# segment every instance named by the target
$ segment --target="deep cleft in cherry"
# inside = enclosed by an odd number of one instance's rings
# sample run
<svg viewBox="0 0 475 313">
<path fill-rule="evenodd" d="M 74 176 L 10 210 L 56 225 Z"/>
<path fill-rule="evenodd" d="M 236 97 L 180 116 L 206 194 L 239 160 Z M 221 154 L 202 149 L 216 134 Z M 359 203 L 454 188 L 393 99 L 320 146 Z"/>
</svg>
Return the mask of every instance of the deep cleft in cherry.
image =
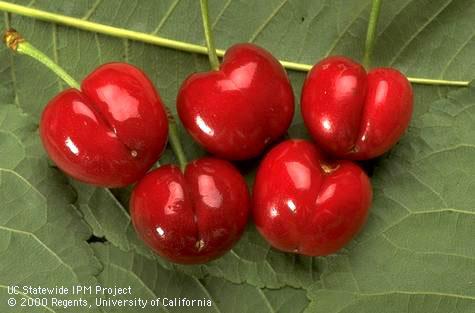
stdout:
<svg viewBox="0 0 475 313">
<path fill-rule="evenodd" d="M 59 168 L 74 178 L 87 183 L 105 187 L 124 187 L 139 180 L 159 158 L 167 143 L 168 127 L 167 117 L 161 100 L 152 83 L 142 71 L 131 65 L 124 63 L 111 63 L 100 66 L 83 80 L 80 90 L 72 88 L 63 91 L 48 103 L 41 118 L 40 131 L 43 144 L 49 155 Z"/>
<path fill-rule="evenodd" d="M 234 45 L 227 50 L 219 69 L 204 73 L 194 73 L 185 80 L 179 90 L 177 100 L 177 111 L 184 126 L 196 141 L 212 154 L 230 160 L 240 160 L 249 159 L 260 155 L 265 148 L 285 134 L 292 120 L 294 112 L 294 95 L 285 70 L 276 58 L 264 49 L 252 44 L 246 43 Z"/>
<path fill-rule="evenodd" d="M 219 257 L 231 249 L 241 236 L 244 231 L 249 216 L 250 199 L 247 187 L 243 177 L 229 162 L 213 158 L 202 158 L 189 163 L 183 173 L 176 165 L 165 165 L 153 171 L 144 177 L 133 191 L 130 204 L 132 221 L 138 234 L 156 253 L 173 262 L 187 264 L 205 263 Z"/>
<path fill-rule="evenodd" d="M 309 73 L 303 87 L 301 97 L 301 108 L 303 119 L 310 133 L 318 145 L 332 156 L 349 159 L 362 160 L 374 158 L 388 151 L 400 138 L 409 125 L 413 109 L 413 94 L 411 86 L 406 77 L 398 71 L 392 68 L 375 68 L 367 73 L 361 65 L 348 58 L 339 56 L 333 56 L 325 59 L 315 65 Z"/>
<path fill-rule="evenodd" d="M 350 161 L 328 160 L 320 150 L 312 143 L 308 141 L 291 139 L 283 142 L 272 149 L 266 156 L 258 168 L 253 193 L 253 217 L 258 230 L 271 245 L 279 250 L 311 256 L 323 256 L 336 252 L 349 242 L 359 231 L 366 220 L 372 200 L 372 188 L 369 178 L 359 166 Z"/>
</svg>

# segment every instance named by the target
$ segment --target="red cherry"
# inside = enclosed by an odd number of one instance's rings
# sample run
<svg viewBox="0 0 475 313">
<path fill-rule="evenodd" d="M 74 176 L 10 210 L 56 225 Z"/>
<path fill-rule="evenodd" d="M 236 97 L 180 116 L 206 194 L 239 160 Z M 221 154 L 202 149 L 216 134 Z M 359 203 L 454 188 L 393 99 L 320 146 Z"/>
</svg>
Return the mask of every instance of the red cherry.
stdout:
<svg viewBox="0 0 475 313">
<path fill-rule="evenodd" d="M 165 258 L 173 262 L 187 264 L 203 263 L 218 258 L 230 249 L 240 238 L 245 228 L 249 213 L 250 199 L 246 184 L 242 176 L 229 162 L 212 158 L 202 158 L 188 164 L 184 174 L 174 165 L 163 166 L 151 172 L 142 179 L 133 191 L 130 204 L 132 220 L 136 230 L 142 238 L 152 249 Z"/>
<path fill-rule="evenodd" d="M 406 77 L 397 70 L 390 68 L 375 68 L 367 74 L 362 66 L 348 58 L 336 56 L 327 58 L 315 65 L 309 73 L 303 87 L 301 101 L 303 118 L 312 136 L 321 148 L 336 157 L 361 160 L 377 157 L 387 151 L 397 142 L 408 126 L 412 115 L 413 107 L 413 94 L 411 86 Z"/>
<path fill-rule="evenodd" d="M 284 135 L 290 124 L 294 113 L 294 99 L 292 90 L 289 80 L 283 67 L 269 52 L 255 45 L 246 43 L 235 45 L 227 50 L 219 70 L 210 72 L 193 74 L 186 79 L 179 90 L 177 101 L 177 110 L 183 125 L 197 142 L 210 152 L 226 159 L 235 160 L 247 159 L 258 156 L 268 144 Z"/>
<path fill-rule="evenodd" d="M 46 151 L 59 168 L 74 178 L 87 183 L 108 187 L 123 187 L 141 178 L 158 159 L 166 144 L 168 133 L 168 121 L 162 102 L 152 83 L 141 70 L 124 63 L 110 63 L 99 67 L 83 80 L 81 90 L 66 89 L 49 102 L 43 113 L 40 125 L 40 134 Z"/>
<path fill-rule="evenodd" d="M 350 161 L 340 161 L 330 162 L 324 159 L 323 155 L 312 143 L 302 140 L 287 140 L 273 148 L 264 159 L 258 170 L 254 187 L 253 198 L 253 214 L 256 226 L 265 239 L 275 248 L 288 252 L 293 252 L 311 256 L 322 256 L 336 252 L 352 239 L 365 222 L 372 199 L 372 189 L 369 179 L 362 169 Z"/>
</svg>

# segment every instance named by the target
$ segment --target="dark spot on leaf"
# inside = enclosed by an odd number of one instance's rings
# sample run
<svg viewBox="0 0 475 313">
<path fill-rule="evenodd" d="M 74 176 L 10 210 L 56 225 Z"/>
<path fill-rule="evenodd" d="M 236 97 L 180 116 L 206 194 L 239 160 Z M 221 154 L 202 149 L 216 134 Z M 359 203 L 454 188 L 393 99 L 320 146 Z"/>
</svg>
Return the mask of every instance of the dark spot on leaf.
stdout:
<svg viewBox="0 0 475 313">
<path fill-rule="evenodd" d="M 109 241 L 104 237 L 99 237 L 92 235 L 91 236 L 87 241 L 89 243 L 104 243 Z"/>
</svg>

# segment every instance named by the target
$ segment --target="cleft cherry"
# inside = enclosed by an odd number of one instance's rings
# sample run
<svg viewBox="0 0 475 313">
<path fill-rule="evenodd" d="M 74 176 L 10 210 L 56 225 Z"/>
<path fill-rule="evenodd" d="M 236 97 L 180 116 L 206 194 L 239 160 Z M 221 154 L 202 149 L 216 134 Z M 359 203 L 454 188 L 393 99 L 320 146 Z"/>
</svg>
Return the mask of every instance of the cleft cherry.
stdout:
<svg viewBox="0 0 475 313">
<path fill-rule="evenodd" d="M 187 264 L 204 263 L 219 257 L 231 249 L 241 236 L 244 230 L 248 219 L 250 203 L 249 193 L 245 181 L 241 175 L 229 162 L 213 158 L 202 158 L 189 163 L 183 173 L 176 165 L 165 165 L 147 174 L 137 185 L 132 194 L 130 204 L 132 221 L 138 234 L 153 250 L 163 257 L 173 262 Z"/>
<path fill-rule="evenodd" d="M 99 67 L 84 79 L 80 90 L 71 88 L 62 92 L 49 102 L 43 112 L 40 124 L 40 133 L 43 144 L 50 157 L 59 168 L 74 178 L 90 184 L 106 187 L 122 187 L 130 184 L 141 178 L 159 158 L 166 145 L 168 134 L 168 123 L 163 104 L 152 83 L 142 71 L 131 65 L 124 63 L 109 63 Z"/>
<path fill-rule="evenodd" d="M 397 142 L 409 125 L 413 109 L 413 94 L 411 85 L 405 76 L 393 68 L 375 68 L 367 73 L 361 65 L 348 58 L 339 56 L 333 56 L 325 59 L 314 66 L 307 76 L 302 90 L 301 101 L 301 108 L 304 121 L 311 135 L 321 148 L 333 156 L 346 159 L 363 160 L 379 156 L 387 151 Z"/>
<path fill-rule="evenodd" d="M 372 198 L 372 190 L 370 180 L 360 167 L 351 161 L 328 161 L 319 149 L 309 141 L 292 139 L 282 142 L 271 150 L 266 156 L 258 168 L 253 193 L 253 217 L 258 230 L 271 245 L 279 250 L 311 256 L 323 256 L 336 252 L 349 242 L 358 232 L 366 221 Z"/>
<path fill-rule="evenodd" d="M 230 160 L 238 160 L 249 159 L 257 156 L 270 144 L 285 134 L 291 122 L 294 112 L 294 98 L 292 89 L 286 73 L 280 62 L 264 49 L 252 44 L 245 43 L 235 45 L 228 49 L 219 70 L 202 73 L 195 73 L 189 76 L 180 87 L 177 99 L 177 111 L 184 126 L 194 139 L 208 151 L 222 158 Z"/>
</svg>

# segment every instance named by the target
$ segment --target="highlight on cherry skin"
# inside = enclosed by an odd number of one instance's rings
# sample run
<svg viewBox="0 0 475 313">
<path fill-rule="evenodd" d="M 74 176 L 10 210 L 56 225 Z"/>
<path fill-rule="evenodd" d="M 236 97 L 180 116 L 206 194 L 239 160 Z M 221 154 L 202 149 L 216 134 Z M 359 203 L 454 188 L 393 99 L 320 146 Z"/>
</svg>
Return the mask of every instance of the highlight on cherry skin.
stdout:
<svg viewBox="0 0 475 313">
<path fill-rule="evenodd" d="M 179 90 L 177 98 L 177 110 L 183 125 L 195 140 L 209 152 L 219 157 L 230 160 L 241 160 L 248 159 L 258 156 L 270 144 L 285 134 L 291 122 L 294 112 L 294 97 L 291 85 L 285 70 L 276 58 L 267 51 L 255 45 L 247 43 L 233 45 L 227 50 L 219 70 L 192 74 L 184 81 Z"/>
<path fill-rule="evenodd" d="M 127 63 L 109 63 L 98 67 L 83 80 L 80 90 L 72 88 L 63 91 L 50 101 L 44 109 L 40 124 L 40 134 L 45 149 L 50 157 L 60 169 L 72 177 L 83 182 L 104 187 L 124 187 L 140 179 L 159 158 L 166 145 L 168 137 L 168 121 L 160 96 L 147 76 L 139 69 Z"/>
<path fill-rule="evenodd" d="M 205 263 L 221 256 L 233 247 L 244 231 L 248 219 L 250 203 L 250 196 L 244 179 L 238 171 L 229 162 L 214 158 L 202 158 L 189 163 L 183 173 L 176 165 L 165 165 L 147 174 L 137 185 L 133 191 L 130 202 L 130 210 L 133 224 L 137 232 L 144 242 L 158 254 L 174 263 L 190 264 Z"/>
<path fill-rule="evenodd" d="M 348 58 L 340 56 L 333 56 L 325 59 L 314 66 L 307 76 L 302 89 L 301 100 L 301 110 L 304 121 L 310 133 L 319 146 L 332 156 L 340 158 L 359 160 L 370 159 L 379 156 L 389 150 L 400 138 L 409 125 L 413 110 L 413 94 L 411 85 L 405 76 L 395 69 L 391 68 L 375 68 L 367 73 L 361 65 Z"/>
<path fill-rule="evenodd" d="M 273 247 L 286 252 L 291 252 L 311 256 L 324 256 L 334 253 L 346 245 L 359 231 L 365 223 L 372 200 L 372 188 L 369 178 L 359 166 L 350 161 L 328 161 L 320 150 L 311 141 L 292 139 L 283 142 L 272 149 L 263 160 L 258 169 L 253 192 L 253 218 L 259 232 Z"/>
</svg>

